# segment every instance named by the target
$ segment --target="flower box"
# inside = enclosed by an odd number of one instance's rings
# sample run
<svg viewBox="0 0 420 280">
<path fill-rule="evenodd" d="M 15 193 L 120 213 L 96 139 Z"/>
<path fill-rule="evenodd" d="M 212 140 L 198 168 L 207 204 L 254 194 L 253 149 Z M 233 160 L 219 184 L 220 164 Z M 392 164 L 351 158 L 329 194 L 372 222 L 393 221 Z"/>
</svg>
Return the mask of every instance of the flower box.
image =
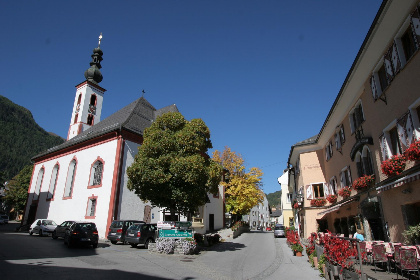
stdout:
<svg viewBox="0 0 420 280">
<path fill-rule="evenodd" d="M 381 163 L 381 167 L 382 173 L 389 177 L 395 176 L 400 174 L 405 170 L 406 162 L 407 158 L 403 155 L 395 155 L 390 158 L 386 160 Z"/>
<path fill-rule="evenodd" d="M 338 194 L 344 199 L 348 198 L 349 196 L 350 198 L 351 192 L 351 188 L 347 186 L 346 186 L 342 188 L 338 191 Z"/>
<path fill-rule="evenodd" d="M 332 195 L 328 195 L 326 199 L 332 204 L 337 202 L 337 195 L 330 194 Z"/>
<path fill-rule="evenodd" d="M 375 181 L 375 176 L 373 175 L 363 175 L 363 176 L 355 180 L 352 185 L 353 189 L 358 190 L 358 191 L 370 188 L 373 185 Z"/>
<path fill-rule="evenodd" d="M 311 202 L 311 206 L 317 207 L 321 207 L 326 205 L 327 201 L 326 199 L 322 198 L 315 198 L 317 199 L 312 199 Z"/>
<path fill-rule="evenodd" d="M 420 140 L 415 140 L 404 153 L 405 157 L 409 160 L 416 161 L 420 160 Z"/>
</svg>

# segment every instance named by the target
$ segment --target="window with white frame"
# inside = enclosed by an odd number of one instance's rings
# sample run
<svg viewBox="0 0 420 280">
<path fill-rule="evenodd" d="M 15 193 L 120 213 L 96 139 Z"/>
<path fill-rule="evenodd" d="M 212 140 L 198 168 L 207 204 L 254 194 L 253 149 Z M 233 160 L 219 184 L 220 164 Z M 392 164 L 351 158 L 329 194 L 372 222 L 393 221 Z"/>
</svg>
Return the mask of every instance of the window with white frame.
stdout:
<svg viewBox="0 0 420 280">
<path fill-rule="evenodd" d="M 414 31 L 410 22 L 410 18 L 407 19 L 402 26 L 398 32 L 395 39 L 395 43 L 397 48 L 397 54 L 401 64 L 401 67 L 404 67 L 413 55 L 417 50 L 418 48 L 415 37 L 416 35 L 416 27 Z"/>
<path fill-rule="evenodd" d="M 415 123 L 419 124 L 417 120 L 418 116 L 417 111 L 419 107 L 412 107 L 412 108 L 401 116 L 401 117 L 394 121 L 384 129 L 383 133 L 380 137 L 380 141 L 382 156 L 382 160 L 386 160 L 393 155 L 402 154 L 410 145 L 416 138 L 416 130 L 418 130 L 418 127 L 415 128 Z M 412 111 L 416 115 L 413 119 Z"/>
<path fill-rule="evenodd" d="M 325 196 L 324 189 L 324 183 L 316 183 L 306 186 L 307 199 L 323 198 Z"/>
<path fill-rule="evenodd" d="M 72 195 L 72 191 L 73 189 L 75 176 L 76 168 L 77 163 L 75 159 L 74 159 L 70 162 L 68 170 L 67 177 L 64 194 L 64 197 L 71 197 Z"/>
<path fill-rule="evenodd" d="M 287 203 L 291 203 L 292 199 L 292 193 L 287 193 Z"/>
<path fill-rule="evenodd" d="M 101 185 L 103 172 L 103 163 L 101 160 L 97 160 L 92 166 L 91 168 L 90 177 L 89 186 L 97 186 Z"/>
<path fill-rule="evenodd" d="M 414 139 L 420 139 L 420 98 L 413 103 L 413 104 L 409 106 L 409 110 L 410 114 L 409 118 L 407 121 L 408 125 L 409 124 L 411 120 L 413 132 L 410 135 L 409 129 L 407 129 L 407 141 L 411 143 Z"/>
<path fill-rule="evenodd" d="M 94 218 L 96 213 L 97 197 L 93 196 L 88 198 L 88 203 L 86 215 L 85 219 L 86 218 Z"/>
<path fill-rule="evenodd" d="M 331 140 L 330 143 L 329 141 L 325 148 L 326 158 L 327 162 L 333 155 L 333 148 Z"/>
<path fill-rule="evenodd" d="M 330 188 L 330 194 L 337 195 L 338 193 L 337 179 L 335 176 L 331 178 L 329 182 Z"/>
<path fill-rule="evenodd" d="M 347 166 L 345 168 L 344 167 L 340 173 L 340 184 L 341 188 L 345 187 L 346 186 L 351 186 L 352 184 L 351 173 L 350 168 L 351 167 Z"/>
<path fill-rule="evenodd" d="M 352 135 L 361 125 L 365 120 L 363 110 L 361 101 L 359 101 L 350 113 L 349 116 L 351 130 Z"/>
<path fill-rule="evenodd" d="M 38 198 L 42 184 L 45 170 L 43 166 L 40 170 L 39 170 L 37 179 L 35 188 L 34 192 L 37 196 L 35 197 Z"/>
<path fill-rule="evenodd" d="M 60 165 L 56 164 L 53 169 L 50 183 L 49 187 L 49 191 L 47 195 L 47 199 L 53 199 L 57 183 L 58 176 L 59 170 L 59 166 Z"/>
<path fill-rule="evenodd" d="M 295 173 L 298 174 L 300 173 L 300 163 L 299 156 L 296 162 L 295 169 Z"/>
<path fill-rule="evenodd" d="M 377 65 L 374 70 L 370 81 L 372 92 L 373 97 L 376 101 L 382 94 L 388 86 L 392 80 L 394 76 L 394 72 L 391 61 L 392 61 L 392 50 L 389 50 L 380 61 Z"/>
<path fill-rule="evenodd" d="M 374 174 L 373 165 L 371 154 L 369 148 L 365 145 L 360 153 L 360 150 L 356 155 L 355 159 L 357 168 L 358 176 L 358 177 L 362 177 L 364 175 L 370 175 Z"/>
<path fill-rule="evenodd" d="M 336 150 L 341 150 L 342 147 L 345 142 L 345 136 L 344 129 L 343 125 L 339 125 L 341 126 L 338 126 L 335 135 L 335 142 Z"/>
</svg>

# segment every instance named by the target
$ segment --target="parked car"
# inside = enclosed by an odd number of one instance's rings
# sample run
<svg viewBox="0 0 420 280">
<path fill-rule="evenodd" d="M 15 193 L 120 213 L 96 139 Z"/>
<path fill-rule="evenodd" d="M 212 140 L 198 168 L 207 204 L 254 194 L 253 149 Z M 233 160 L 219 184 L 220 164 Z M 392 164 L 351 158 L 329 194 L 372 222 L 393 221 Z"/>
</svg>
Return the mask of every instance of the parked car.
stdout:
<svg viewBox="0 0 420 280">
<path fill-rule="evenodd" d="M 133 248 L 140 244 L 140 245 L 144 245 L 144 246 L 147 250 L 149 243 L 153 243 L 155 242 L 157 226 L 156 224 L 135 223 L 130 227 L 127 230 L 125 238 L 125 241 L 130 244 Z"/>
<path fill-rule="evenodd" d="M 118 241 L 123 242 L 121 243 L 126 244 L 125 239 L 127 229 L 131 226 L 136 223 L 144 223 L 144 222 L 136 220 L 117 220 L 113 221 L 109 229 L 109 230 L 107 238 L 113 244 L 117 244 Z"/>
<path fill-rule="evenodd" d="M 8 215 L 2 214 L 1 216 L 0 214 L 0 218 L 3 219 L 3 220 L 6 225 L 9 221 L 9 219 Z"/>
<path fill-rule="evenodd" d="M 34 233 L 36 233 L 42 236 L 45 234 L 49 235 L 50 234 L 54 231 L 57 225 L 53 220 L 42 219 L 38 219 L 33 222 L 29 229 L 29 234 L 31 235 Z"/>
<path fill-rule="evenodd" d="M 275 226 L 274 231 L 274 235 L 275 239 L 277 237 L 285 237 L 285 226 L 278 224 L 276 225 Z"/>
<path fill-rule="evenodd" d="M 6 224 L 5 223 L 4 219 L 0 216 L 0 225 Z"/>
<path fill-rule="evenodd" d="M 74 223 L 76 222 L 74 221 L 64 221 L 64 222 L 57 226 L 54 231 L 53 230 L 52 237 L 54 239 L 58 239 L 56 238 L 60 237 L 64 238 L 66 230 Z"/>
<path fill-rule="evenodd" d="M 99 239 L 96 224 L 92 222 L 75 222 L 65 231 L 64 240 L 64 244 L 68 246 L 69 248 L 79 244 L 93 245 L 93 248 L 97 248 Z"/>
</svg>

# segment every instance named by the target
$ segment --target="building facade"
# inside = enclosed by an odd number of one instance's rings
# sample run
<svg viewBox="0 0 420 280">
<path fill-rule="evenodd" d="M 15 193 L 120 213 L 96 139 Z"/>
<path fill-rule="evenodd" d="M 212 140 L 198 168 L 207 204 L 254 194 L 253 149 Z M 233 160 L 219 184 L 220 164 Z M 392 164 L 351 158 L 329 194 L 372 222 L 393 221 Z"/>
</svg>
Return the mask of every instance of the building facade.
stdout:
<svg viewBox="0 0 420 280">
<path fill-rule="evenodd" d="M 402 232 L 412 225 L 420 224 L 420 167 L 417 160 L 405 160 L 402 172 L 398 174 L 389 174 L 381 168 L 384 161 L 392 164 L 391 157 L 406 155 L 407 148 L 420 137 L 420 81 L 417 76 L 420 71 L 420 33 L 419 2 L 388 0 L 383 2 L 335 101 L 318 135 L 293 145 L 288 159 L 291 185 L 300 207 L 294 210 L 302 236 L 308 237 L 311 232 L 330 230 L 331 232 L 348 236 L 357 231 L 362 233 L 367 240 L 380 240 L 398 242 L 403 241 Z M 375 178 L 362 188 L 359 180 L 372 178 L 368 176 Z M 348 186 L 350 196 L 343 196 L 347 190 Z"/>
<path fill-rule="evenodd" d="M 283 174 L 283 175 L 278 178 L 278 182 L 281 188 L 281 214 L 282 212 L 281 219 L 281 224 L 282 224 L 287 227 L 291 227 L 295 225 L 294 222 L 294 214 L 292 210 L 293 204 L 292 206 L 293 198 L 293 189 L 289 187 L 289 173 L 287 169 Z"/>
</svg>

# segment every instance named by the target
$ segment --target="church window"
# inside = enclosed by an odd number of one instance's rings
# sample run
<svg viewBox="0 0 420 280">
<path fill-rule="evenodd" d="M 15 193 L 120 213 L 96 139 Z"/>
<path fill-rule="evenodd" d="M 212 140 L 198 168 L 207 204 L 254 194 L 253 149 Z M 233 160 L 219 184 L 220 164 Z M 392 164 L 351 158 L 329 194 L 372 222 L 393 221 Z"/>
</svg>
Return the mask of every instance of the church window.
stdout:
<svg viewBox="0 0 420 280">
<path fill-rule="evenodd" d="M 43 180 L 44 172 L 44 168 L 42 167 L 39 171 L 36 184 L 34 194 L 35 192 L 36 198 L 34 199 L 37 199 L 39 195 Z"/>
<path fill-rule="evenodd" d="M 90 100 L 90 105 L 96 105 L 96 95 L 92 94 Z"/>
<path fill-rule="evenodd" d="M 89 114 L 87 118 L 87 124 L 89 125 L 93 125 L 93 122 L 94 118 L 92 114 Z"/>
<path fill-rule="evenodd" d="M 81 102 L 82 94 L 79 94 L 78 99 L 77 105 L 78 103 L 78 105 L 82 103 Z"/>
<path fill-rule="evenodd" d="M 72 123 L 76 123 L 78 119 L 78 114 L 75 114 L 74 122 Z"/>
<path fill-rule="evenodd" d="M 91 219 L 95 218 L 96 210 L 97 200 L 97 196 L 93 196 L 92 194 L 92 196 L 88 198 L 88 203 L 87 207 L 86 214 L 85 218 L 87 219 Z"/>
<path fill-rule="evenodd" d="M 56 164 L 53 169 L 51 179 L 49 188 L 49 192 L 47 194 L 47 199 L 52 199 L 54 198 L 55 188 L 56 190 L 57 181 L 59 170 L 59 166 L 60 165 Z"/>
<path fill-rule="evenodd" d="M 68 171 L 67 177 L 64 194 L 64 198 L 70 198 L 72 195 L 76 170 L 76 166 L 77 164 L 76 159 L 73 159 L 70 163 Z"/>
<path fill-rule="evenodd" d="M 103 164 L 104 165 L 102 160 L 98 158 L 92 166 L 91 168 L 90 175 L 89 186 L 95 186 L 97 187 L 102 185 L 103 168 Z"/>
</svg>

